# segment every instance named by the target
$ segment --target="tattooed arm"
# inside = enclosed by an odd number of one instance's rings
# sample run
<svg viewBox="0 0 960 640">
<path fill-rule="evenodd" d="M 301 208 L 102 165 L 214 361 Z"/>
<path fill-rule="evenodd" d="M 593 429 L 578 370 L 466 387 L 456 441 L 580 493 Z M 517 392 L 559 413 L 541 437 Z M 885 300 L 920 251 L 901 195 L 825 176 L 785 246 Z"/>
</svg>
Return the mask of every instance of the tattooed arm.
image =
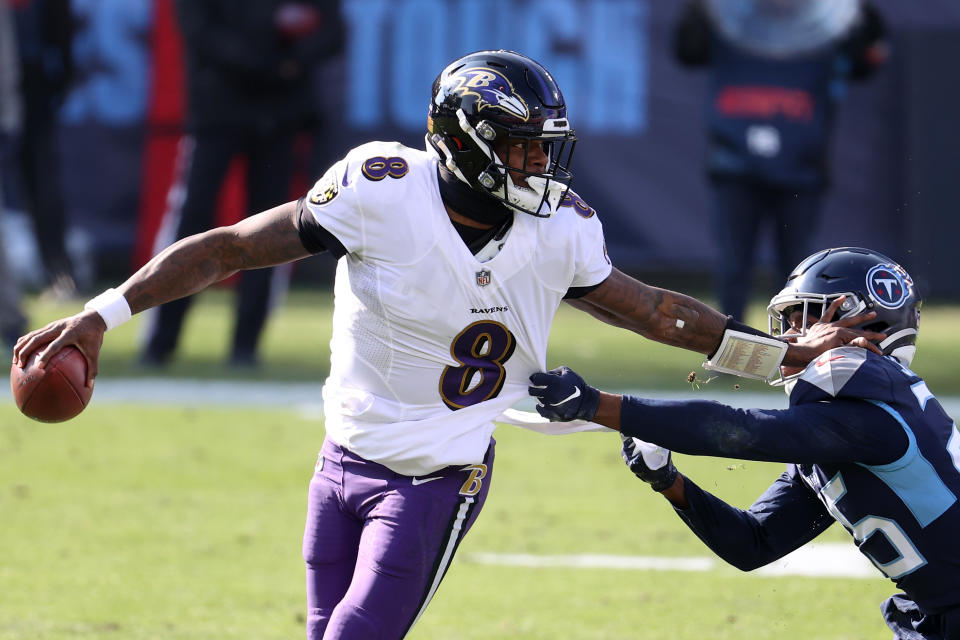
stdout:
<svg viewBox="0 0 960 640">
<path fill-rule="evenodd" d="M 614 268 L 609 277 L 598 287 L 583 297 L 567 300 L 571 305 L 609 324 L 630 330 L 652 340 L 708 354 L 718 346 L 727 319 L 724 315 L 697 300 L 685 295 L 647 285 Z"/>
<path fill-rule="evenodd" d="M 297 202 L 289 202 L 251 217 L 231 226 L 221 227 L 180 240 L 156 256 L 116 289 L 126 298 L 134 314 L 160 304 L 196 293 L 240 270 L 262 268 L 299 260 L 310 255 L 303 245 L 298 234 Z"/>
<path fill-rule="evenodd" d="M 216 228 L 178 241 L 156 256 L 116 289 L 124 296 L 134 314 L 164 303 L 196 293 L 240 270 L 266 267 L 298 260 L 311 255 L 301 241 L 298 229 L 297 202 L 290 202 L 245 219 L 235 225 Z M 102 317 L 95 311 L 85 310 L 73 316 L 55 321 L 20 338 L 15 346 L 13 361 L 23 367 L 33 353 L 48 345 L 40 354 L 40 362 L 45 363 L 67 344 L 77 346 L 88 359 L 88 385 L 92 385 L 98 369 L 98 357 L 106 326 Z"/>
<path fill-rule="evenodd" d="M 717 349 L 727 325 L 727 317 L 695 299 L 679 293 L 647 285 L 615 269 L 599 287 L 584 296 L 567 300 L 569 304 L 609 324 L 632 331 L 652 340 L 709 355 Z M 849 328 L 868 320 L 876 314 L 872 312 L 829 323 L 841 301 L 837 301 L 828 308 L 820 322 L 809 329 L 802 343 L 791 343 L 784 359 L 783 365 L 803 366 L 824 351 L 845 344 L 851 344 L 877 351 L 876 347 L 867 340 L 883 339 L 883 334 L 854 330 Z"/>
</svg>

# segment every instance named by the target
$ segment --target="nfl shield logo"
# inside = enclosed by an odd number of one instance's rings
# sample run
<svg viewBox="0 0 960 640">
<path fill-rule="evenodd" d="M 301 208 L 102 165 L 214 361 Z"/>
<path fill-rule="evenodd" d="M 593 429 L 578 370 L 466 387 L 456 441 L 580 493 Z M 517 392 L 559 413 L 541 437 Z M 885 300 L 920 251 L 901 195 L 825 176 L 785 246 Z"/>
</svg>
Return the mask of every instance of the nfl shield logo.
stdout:
<svg viewBox="0 0 960 640">
<path fill-rule="evenodd" d="M 491 281 L 491 273 L 488 269 L 484 269 L 475 273 L 477 285 L 483 287 L 488 285 Z"/>
</svg>

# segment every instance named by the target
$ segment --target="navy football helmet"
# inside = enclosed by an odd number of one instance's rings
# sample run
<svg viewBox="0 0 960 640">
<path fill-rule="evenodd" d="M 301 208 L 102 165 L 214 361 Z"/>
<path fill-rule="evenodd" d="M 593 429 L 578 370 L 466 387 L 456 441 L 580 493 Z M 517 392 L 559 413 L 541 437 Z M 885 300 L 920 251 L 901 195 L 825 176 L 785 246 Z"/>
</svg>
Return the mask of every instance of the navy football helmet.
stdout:
<svg viewBox="0 0 960 640">
<path fill-rule="evenodd" d="M 802 319 L 794 322 L 805 329 L 811 321 L 816 321 L 830 303 L 840 296 L 846 296 L 846 300 L 840 306 L 839 319 L 868 311 L 876 311 L 876 318 L 857 328 L 886 333 L 888 338 L 877 344 L 884 354 L 896 357 L 905 366 L 909 366 L 915 354 L 920 312 L 921 300 L 913 281 L 905 269 L 885 255 L 864 248 L 844 247 L 820 251 L 802 261 L 789 276 L 785 287 L 771 299 L 768 309 L 771 335 L 785 334 L 791 327 L 791 316 L 801 310 L 803 314 Z"/>
<path fill-rule="evenodd" d="M 548 217 L 556 211 L 571 182 L 570 165 L 576 138 L 567 118 L 565 102 L 559 87 L 546 69 L 534 60 L 513 51 L 499 50 L 470 53 L 448 65 L 433 82 L 426 141 L 439 155 L 446 168 L 477 192 L 494 197 L 513 209 L 540 217 Z M 540 144 L 548 157 L 546 168 L 528 165 L 530 145 Z M 512 162 L 508 155 L 504 162 L 495 152 L 497 148 L 506 149 L 506 153 L 523 153 L 523 163 Z M 518 184 L 510 173 L 522 175 L 527 185 Z M 514 144 L 523 141 L 520 151 Z M 507 164 L 523 167 L 508 169 Z"/>
</svg>

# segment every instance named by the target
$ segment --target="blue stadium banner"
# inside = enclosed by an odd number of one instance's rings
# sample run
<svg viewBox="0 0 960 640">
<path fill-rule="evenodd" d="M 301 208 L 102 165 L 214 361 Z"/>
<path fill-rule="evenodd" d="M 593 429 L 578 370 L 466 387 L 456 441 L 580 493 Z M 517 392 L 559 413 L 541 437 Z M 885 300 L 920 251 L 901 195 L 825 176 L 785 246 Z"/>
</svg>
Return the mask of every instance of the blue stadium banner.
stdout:
<svg viewBox="0 0 960 640">
<path fill-rule="evenodd" d="M 575 189 L 598 213 L 606 228 L 610 255 L 622 269 L 708 272 L 715 258 L 704 167 L 704 119 L 706 80 L 702 73 L 683 69 L 672 59 L 671 40 L 674 24 L 684 3 L 649 0 L 343 0 L 342 9 L 349 40 L 343 58 L 317 74 L 318 109 L 325 114 L 327 126 L 317 139 L 318 159 L 309 169 L 313 178 L 354 144 L 371 139 L 395 139 L 422 148 L 430 83 L 446 63 L 470 51 L 487 48 L 511 48 L 539 60 L 552 72 L 563 90 L 580 140 L 573 165 Z M 146 125 L 151 108 L 151 34 L 158 7 L 173 0 L 73 0 L 79 28 L 74 48 L 79 72 L 63 112 L 64 175 L 72 223 L 95 231 L 94 240 L 108 250 L 131 250 L 135 240 L 145 136 L 160 135 Z M 904 255 L 912 233 L 905 223 L 904 140 L 908 133 L 902 109 L 910 85 L 903 70 L 909 66 L 895 62 L 867 82 L 852 88 L 841 106 L 832 151 L 834 181 L 818 231 L 818 245 L 866 245 L 897 256 Z M 943 24 L 960 26 L 960 17 L 949 2 L 933 2 L 921 9 L 891 0 L 877 0 L 894 37 Z M 768 241 L 760 248 L 760 262 L 770 264 Z M 893 61 L 910 56 L 910 50 L 894 48 Z"/>
</svg>

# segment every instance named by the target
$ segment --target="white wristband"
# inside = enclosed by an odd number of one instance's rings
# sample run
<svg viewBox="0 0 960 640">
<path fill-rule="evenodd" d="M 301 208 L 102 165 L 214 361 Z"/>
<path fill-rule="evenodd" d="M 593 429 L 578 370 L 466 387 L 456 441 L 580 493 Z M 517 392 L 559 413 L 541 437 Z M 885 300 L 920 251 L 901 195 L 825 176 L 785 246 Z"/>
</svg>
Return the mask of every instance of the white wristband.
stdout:
<svg viewBox="0 0 960 640">
<path fill-rule="evenodd" d="M 727 329 L 724 333 L 720 346 L 712 358 L 703 364 L 705 369 L 756 379 L 772 380 L 777 374 L 781 363 L 789 347 L 788 343 L 773 338 Z"/>
<path fill-rule="evenodd" d="M 94 310 L 101 316 L 107 326 L 107 330 L 112 329 L 128 321 L 132 318 L 132 312 L 128 303 L 123 295 L 119 293 L 116 289 L 110 288 L 87 302 L 84 307 L 85 310 Z"/>
</svg>

